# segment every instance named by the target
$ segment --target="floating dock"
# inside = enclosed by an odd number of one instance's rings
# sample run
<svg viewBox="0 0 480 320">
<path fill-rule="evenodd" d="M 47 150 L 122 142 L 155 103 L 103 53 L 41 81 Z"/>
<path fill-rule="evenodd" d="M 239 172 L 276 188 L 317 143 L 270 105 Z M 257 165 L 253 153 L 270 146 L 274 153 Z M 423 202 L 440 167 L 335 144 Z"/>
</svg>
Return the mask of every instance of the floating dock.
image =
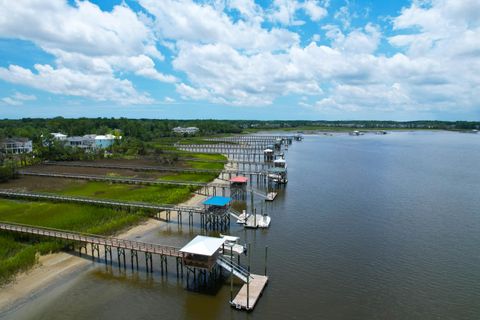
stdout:
<svg viewBox="0 0 480 320">
<path fill-rule="evenodd" d="M 242 310 L 253 310 L 265 287 L 268 281 L 268 276 L 257 275 L 255 274 L 251 274 L 251 279 L 248 284 L 244 284 L 234 299 L 230 304 L 237 309 Z"/>
</svg>

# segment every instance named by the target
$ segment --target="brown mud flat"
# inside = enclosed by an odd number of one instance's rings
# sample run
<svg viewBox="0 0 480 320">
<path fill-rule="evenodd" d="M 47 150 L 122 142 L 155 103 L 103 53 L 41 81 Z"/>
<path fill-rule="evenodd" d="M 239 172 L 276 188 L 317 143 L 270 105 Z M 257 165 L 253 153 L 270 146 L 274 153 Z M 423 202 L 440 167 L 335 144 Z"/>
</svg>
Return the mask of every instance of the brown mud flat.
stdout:
<svg viewBox="0 0 480 320">
<path fill-rule="evenodd" d="M 24 176 L 17 179 L 14 179 L 4 183 L 0 183 L 0 189 L 8 189 L 20 191 L 36 191 L 51 192 L 62 191 L 69 187 L 73 185 L 79 185 L 88 183 L 87 181 L 48 177 L 28 176 Z"/>
</svg>

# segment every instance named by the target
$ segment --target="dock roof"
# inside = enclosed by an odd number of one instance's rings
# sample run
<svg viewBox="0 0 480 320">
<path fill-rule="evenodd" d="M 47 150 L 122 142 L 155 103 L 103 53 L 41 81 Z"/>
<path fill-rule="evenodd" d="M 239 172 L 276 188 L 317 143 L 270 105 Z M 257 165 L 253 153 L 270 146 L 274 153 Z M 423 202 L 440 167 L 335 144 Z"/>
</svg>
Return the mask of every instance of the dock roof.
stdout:
<svg viewBox="0 0 480 320">
<path fill-rule="evenodd" d="M 194 255 L 212 256 L 219 249 L 220 249 L 226 240 L 222 238 L 210 237 L 198 235 L 192 240 L 182 248 L 179 251 L 183 253 L 196 254 Z"/>
<path fill-rule="evenodd" d="M 231 199 L 232 198 L 227 197 L 215 196 L 213 196 L 203 202 L 204 205 L 219 206 L 224 206 L 230 203 Z"/>
<path fill-rule="evenodd" d="M 239 183 L 246 183 L 248 180 L 248 178 L 241 176 L 237 176 L 235 177 L 234 177 L 229 180 L 230 182 Z"/>
</svg>

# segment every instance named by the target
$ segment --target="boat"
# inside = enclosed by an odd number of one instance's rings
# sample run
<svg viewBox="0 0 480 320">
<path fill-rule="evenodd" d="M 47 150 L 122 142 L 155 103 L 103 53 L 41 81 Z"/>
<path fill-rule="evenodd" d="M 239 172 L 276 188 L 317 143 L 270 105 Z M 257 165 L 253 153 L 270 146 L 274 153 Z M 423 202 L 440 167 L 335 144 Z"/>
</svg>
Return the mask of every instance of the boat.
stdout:
<svg viewBox="0 0 480 320">
<path fill-rule="evenodd" d="M 239 217 L 236 222 L 239 224 L 245 224 L 245 223 L 247 220 L 249 215 L 246 212 L 246 210 L 243 210 L 241 214 L 237 217 Z"/>
<path fill-rule="evenodd" d="M 274 201 L 275 197 L 276 199 L 277 193 L 275 192 L 271 192 L 269 193 L 268 193 L 265 199 L 265 201 Z"/>
<path fill-rule="evenodd" d="M 227 254 L 231 252 L 234 253 L 241 255 L 240 254 L 246 253 L 246 246 L 238 243 L 239 237 L 227 235 L 220 234 L 220 237 L 226 240 L 224 244 L 225 248 L 225 250 L 224 254 Z"/>
</svg>

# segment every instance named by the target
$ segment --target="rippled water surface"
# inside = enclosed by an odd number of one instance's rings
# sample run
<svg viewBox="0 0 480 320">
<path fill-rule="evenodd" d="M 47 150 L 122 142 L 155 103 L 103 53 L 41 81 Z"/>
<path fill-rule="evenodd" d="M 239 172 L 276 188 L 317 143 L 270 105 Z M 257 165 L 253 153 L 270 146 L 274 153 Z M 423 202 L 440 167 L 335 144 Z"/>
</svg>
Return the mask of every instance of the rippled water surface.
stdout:
<svg viewBox="0 0 480 320">
<path fill-rule="evenodd" d="M 174 261 L 170 262 L 168 276 L 162 276 L 157 269 L 151 278 L 143 272 L 122 274 L 114 265 L 112 272 L 99 262 L 85 271 L 69 278 L 42 293 L 6 316 L 13 319 L 303 319 L 477 319 L 480 315 L 480 135 L 442 132 L 400 132 L 384 135 L 346 136 L 307 136 L 303 142 L 296 143 L 288 150 L 289 184 L 269 209 L 273 224 L 269 230 L 245 231 L 235 226 L 232 232 L 253 245 L 253 270 L 262 273 L 264 266 L 264 246 L 269 245 L 268 270 L 271 280 L 253 313 L 238 312 L 229 307 L 230 289 L 228 280 L 216 295 L 207 295 L 186 291 L 185 284 L 176 278 Z M 185 227 L 180 231 L 175 224 L 171 224 L 146 236 L 142 240 L 167 242 L 176 245 L 184 243 L 194 235 Z"/>
</svg>

